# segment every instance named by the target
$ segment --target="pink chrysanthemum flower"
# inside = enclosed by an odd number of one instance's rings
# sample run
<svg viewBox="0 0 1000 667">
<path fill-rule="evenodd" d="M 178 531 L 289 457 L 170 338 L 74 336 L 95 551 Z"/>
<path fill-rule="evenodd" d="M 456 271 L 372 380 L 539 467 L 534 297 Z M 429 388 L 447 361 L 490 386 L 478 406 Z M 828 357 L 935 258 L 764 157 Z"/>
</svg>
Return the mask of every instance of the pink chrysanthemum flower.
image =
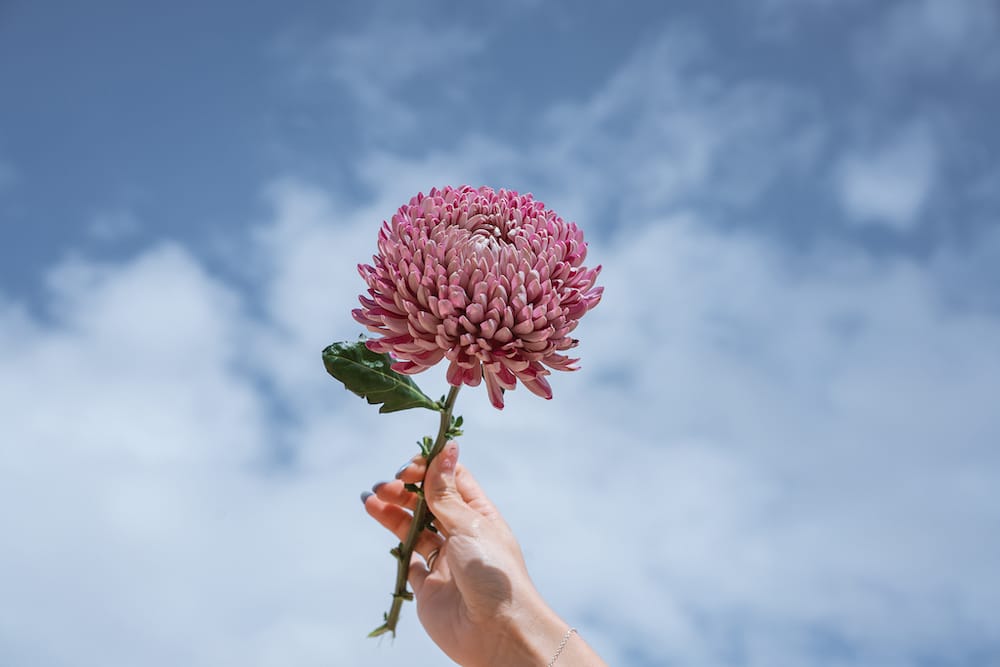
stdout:
<svg viewBox="0 0 1000 667">
<path fill-rule="evenodd" d="M 553 395 L 546 378 L 551 369 L 576 371 L 578 361 L 559 353 L 576 346 L 578 341 L 569 336 L 585 313 L 599 303 L 604 288 L 594 286 L 600 269 L 582 266 L 588 248 L 577 225 L 565 221 L 528 194 L 485 187 L 448 187 L 415 196 L 380 229 L 374 266 L 358 265 L 371 297 L 359 296 L 362 307 L 353 311 L 354 319 L 382 337 L 370 340 L 366 345 L 377 353 L 389 353 L 396 361 L 391 368 L 406 375 L 420 372 L 447 358 L 449 384 L 476 386 L 484 378 L 492 405 L 503 408 L 503 390 L 513 390 L 518 379 L 532 392 L 548 399 Z"/>
</svg>

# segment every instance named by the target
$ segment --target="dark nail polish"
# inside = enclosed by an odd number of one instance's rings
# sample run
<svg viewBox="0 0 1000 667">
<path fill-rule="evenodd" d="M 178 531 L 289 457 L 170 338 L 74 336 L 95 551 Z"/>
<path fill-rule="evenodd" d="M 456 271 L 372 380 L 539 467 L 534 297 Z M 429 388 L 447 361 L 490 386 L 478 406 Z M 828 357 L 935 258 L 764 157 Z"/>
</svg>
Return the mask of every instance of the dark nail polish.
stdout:
<svg viewBox="0 0 1000 667">
<path fill-rule="evenodd" d="M 405 470 L 409 468 L 412 465 L 413 461 L 409 461 L 399 468 L 395 475 L 395 479 L 399 479 Z"/>
<path fill-rule="evenodd" d="M 371 490 L 373 493 L 377 493 L 379 488 L 390 482 L 386 481 L 379 481 L 372 486 Z"/>
<path fill-rule="evenodd" d="M 375 495 L 373 493 L 368 491 L 363 491 L 365 492 L 362 492 L 360 497 L 363 504 L 367 501 L 367 499 L 373 495 Z"/>
</svg>

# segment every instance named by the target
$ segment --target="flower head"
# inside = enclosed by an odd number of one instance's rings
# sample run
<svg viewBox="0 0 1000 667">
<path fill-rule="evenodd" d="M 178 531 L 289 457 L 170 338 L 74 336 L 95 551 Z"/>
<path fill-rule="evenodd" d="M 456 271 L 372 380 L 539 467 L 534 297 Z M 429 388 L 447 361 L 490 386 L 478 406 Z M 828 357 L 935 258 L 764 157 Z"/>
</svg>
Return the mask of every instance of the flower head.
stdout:
<svg viewBox="0 0 1000 667">
<path fill-rule="evenodd" d="M 354 319 L 382 337 L 369 340 L 367 346 L 375 352 L 390 354 L 396 361 L 391 368 L 405 374 L 419 373 L 446 358 L 449 362 L 447 377 L 449 384 L 474 386 L 485 380 L 492 405 L 503 408 L 503 390 L 513 390 L 519 379 L 531 392 L 550 399 L 549 369 L 576 370 L 578 361 L 560 353 L 578 345 L 570 335 L 584 314 L 599 303 L 604 288 L 594 286 L 600 269 L 582 266 L 588 250 L 581 231 L 527 194 L 484 187 L 448 187 L 415 196 L 381 227 L 373 265 L 359 265 L 359 271 L 368 286 L 368 297 L 359 297 L 362 307 L 353 311 Z"/>
</svg>

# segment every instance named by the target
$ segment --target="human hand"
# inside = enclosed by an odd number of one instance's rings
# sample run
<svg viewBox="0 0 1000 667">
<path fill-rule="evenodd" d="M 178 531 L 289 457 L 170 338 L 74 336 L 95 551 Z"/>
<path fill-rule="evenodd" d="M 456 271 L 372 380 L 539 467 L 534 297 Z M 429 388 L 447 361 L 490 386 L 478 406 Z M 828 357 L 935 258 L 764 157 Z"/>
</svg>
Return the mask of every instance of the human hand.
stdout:
<svg viewBox="0 0 1000 667">
<path fill-rule="evenodd" d="M 419 456 L 399 473 L 396 480 L 375 485 L 374 494 L 363 497 L 367 512 L 402 541 L 410 528 L 417 495 L 405 489 L 403 484 L 423 481 L 423 492 L 439 533 L 423 530 L 414 549 L 429 566 L 415 556 L 409 567 L 409 580 L 416 595 L 418 616 L 429 636 L 449 657 L 464 667 L 548 665 L 569 627 L 546 604 L 531 582 L 519 545 L 508 525 L 465 467 L 458 463 L 458 444 L 449 442 L 428 468 Z M 578 637 L 567 645 L 562 664 L 605 665 Z M 570 662 L 570 652 L 577 656 Z"/>
</svg>

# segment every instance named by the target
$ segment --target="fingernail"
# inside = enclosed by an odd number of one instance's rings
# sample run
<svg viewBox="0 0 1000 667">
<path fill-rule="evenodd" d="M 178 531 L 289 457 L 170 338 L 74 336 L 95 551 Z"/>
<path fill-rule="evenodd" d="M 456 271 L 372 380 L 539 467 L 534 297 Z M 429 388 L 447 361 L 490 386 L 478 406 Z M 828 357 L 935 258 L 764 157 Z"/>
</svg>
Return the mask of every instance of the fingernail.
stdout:
<svg viewBox="0 0 1000 667">
<path fill-rule="evenodd" d="M 458 446 L 453 442 L 449 442 L 441 454 L 441 462 L 440 466 L 441 471 L 449 473 L 453 472 L 456 466 L 458 457 Z"/>
<path fill-rule="evenodd" d="M 413 463 L 413 461 L 409 461 L 402 466 L 401 466 L 395 474 L 395 479 L 399 479 L 405 470 L 409 468 Z"/>
<path fill-rule="evenodd" d="M 361 501 L 364 505 L 365 504 L 368 498 L 375 494 L 372 494 L 374 493 L 367 491 L 365 491 L 360 494 Z"/>
<path fill-rule="evenodd" d="M 370 488 L 373 493 L 377 493 L 379 488 L 390 482 L 386 481 L 380 481 L 376 483 Z"/>
</svg>

